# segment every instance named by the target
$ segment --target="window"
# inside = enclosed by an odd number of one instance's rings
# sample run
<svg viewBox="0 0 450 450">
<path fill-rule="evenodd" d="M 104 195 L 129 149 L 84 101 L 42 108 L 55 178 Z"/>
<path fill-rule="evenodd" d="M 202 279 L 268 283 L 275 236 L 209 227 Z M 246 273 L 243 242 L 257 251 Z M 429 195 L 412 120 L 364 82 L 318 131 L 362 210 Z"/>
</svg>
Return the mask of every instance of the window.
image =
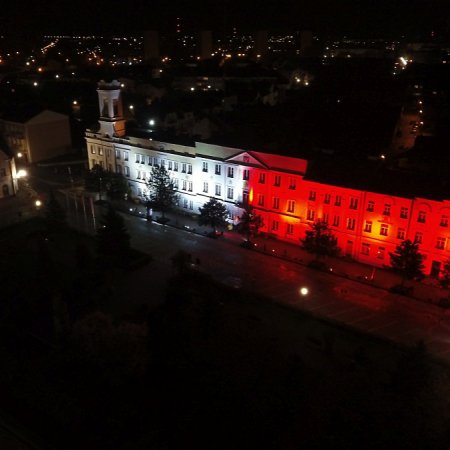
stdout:
<svg viewBox="0 0 450 450">
<path fill-rule="evenodd" d="M 370 254 L 370 244 L 364 243 L 363 242 L 361 249 L 361 253 L 364 255 L 369 256 Z"/>
<path fill-rule="evenodd" d="M 314 221 L 315 215 L 315 211 L 310 209 L 307 210 L 307 215 L 306 219 L 309 221 Z"/>
<path fill-rule="evenodd" d="M 204 172 L 208 172 L 208 164 L 207 162 L 203 162 L 202 165 L 202 171 Z"/>
<path fill-rule="evenodd" d="M 208 182 L 203 182 L 203 191 L 204 193 L 208 193 Z"/>
<path fill-rule="evenodd" d="M 307 198 L 311 201 L 315 201 L 316 199 L 316 192 L 314 191 L 310 191 L 309 194 L 309 198 Z"/>
<path fill-rule="evenodd" d="M 266 177 L 265 173 L 260 173 L 259 176 L 259 183 L 263 184 L 265 183 L 265 179 Z"/>
<path fill-rule="evenodd" d="M 296 178 L 292 177 L 290 177 L 289 180 L 289 189 L 295 190 L 296 188 Z"/>
<path fill-rule="evenodd" d="M 178 171 L 178 162 L 174 161 L 174 171 Z"/>
<path fill-rule="evenodd" d="M 384 206 L 383 215 L 388 216 L 390 216 L 391 208 L 391 204 L 385 204 Z"/>
<path fill-rule="evenodd" d="M 142 197 L 143 192 L 142 194 L 142 188 L 138 188 L 138 196 Z"/>
<path fill-rule="evenodd" d="M 258 194 L 258 205 L 260 206 L 264 206 L 264 195 Z"/>
<path fill-rule="evenodd" d="M 329 220 L 329 215 L 328 213 L 324 213 L 322 219 L 322 221 L 326 223 L 327 225 Z"/>
<path fill-rule="evenodd" d="M 350 204 L 349 208 L 352 209 L 356 210 L 358 207 L 358 199 L 356 198 L 351 198 L 350 200 Z"/>
<path fill-rule="evenodd" d="M 279 175 L 275 175 L 274 180 L 274 186 L 279 187 L 281 184 L 281 176 Z"/>
<path fill-rule="evenodd" d="M 193 191 L 193 184 L 190 180 L 188 183 L 188 191 L 191 192 Z"/>
<path fill-rule="evenodd" d="M 188 201 L 187 199 L 183 199 L 183 207 L 187 209 L 188 207 Z"/>
<path fill-rule="evenodd" d="M 100 147 L 98 147 L 98 153 L 101 157 L 103 154 L 103 149 Z"/>
<path fill-rule="evenodd" d="M 158 167 L 159 166 L 159 162 L 157 157 L 154 157 L 153 159 L 153 163 L 155 167 Z"/>
<path fill-rule="evenodd" d="M 182 190 L 187 190 L 187 182 L 188 181 L 184 180 L 182 182 Z"/>
<path fill-rule="evenodd" d="M 182 169 L 181 171 L 182 173 L 186 173 L 186 163 L 182 163 Z"/>
<path fill-rule="evenodd" d="M 187 172 L 188 174 L 192 174 L 192 164 L 188 164 L 187 167 Z"/>
<path fill-rule="evenodd" d="M 384 236 L 388 236 L 388 228 L 389 228 L 387 224 L 381 224 L 380 229 L 380 235 Z"/>
<path fill-rule="evenodd" d="M 193 210 L 193 202 L 191 199 L 189 202 L 189 209 L 192 210 Z"/>
<path fill-rule="evenodd" d="M 221 185 L 217 184 L 215 186 L 215 194 L 216 196 L 220 196 L 221 194 Z"/>
<path fill-rule="evenodd" d="M 364 227 L 364 232 L 371 233 L 372 231 L 372 221 L 366 221 Z"/>
<path fill-rule="evenodd" d="M 287 209 L 288 212 L 293 213 L 295 209 L 295 201 L 291 200 L 288 200 Z"/>
<path fill-rule="evenodd" d="M 324 204 L 330 204 L 331 202 L 331 195 L 329 194 L 325 194 L 324 199 Z"/>
<path fill-rule="evenodd" d="M 137 170 L 137 174 L 136 178 L 139 179 L 141 178 L 141 171 L 139 170 Z"/>
<path fill-rule="evenodd" d="M 233 178 L 234 176 L 234 168 L 232 167 L 228 167 L 227 175 L 229 178 Z"/>
<path fill-rule="evenodd" d="M 415 237 L 415 241 L 417 244 L 421 244 L 423 239 L 423 233 L 421 232 L 416 232 Z"/>
<path fill-rule="evenodd" d="M 407 219 L 408 217 L 408 208 L 404 207 L 401 207 L 400 214 L 400 218 Z"/>
<path fill-rule="evenodd" d="M 244 169 L 243 172 L 243 180 L 249 180 L 249 171 L 248 169 Z"/>
<path fill-rule="evenodd" d="M 347 229 L 350 230 L 354 230 L 355 228 L 356 220 L 353 218 L 348 218 L 347 221 Z"/>
<path fill-rule="evenodd" d="M 128 161 L 129 157 L 129 155 L 128 151 L 123 151 L 123 157 L 124 161 Z"/>
<path fill-rule="evenodd" d="M 217 175 L 221 175 L 221 165 L 219 164 L 215 164 L 215 174 Z"/>
<path fill-rule="evenodd" d="M 138 163 L 140 162 L 140 154 L 136 154 L 135 157 L 135 162 Z"/>
<path fill-rule="evenodd" d="M 367 206 L 367 211 L 369 212 L 373 212 L 374 210 L 375 202 L 371 200 L 369 200 Z"/>
<path fill-rule="evenodd" d="M 227 190 L 227 198 L 229 199 L 233 199 L 234 197 L 234 189 L 230 187 L 228 187 Z"/>
<path fill-rule="evenodd" d="M 130 177 L 130 170 L 128 166 L 123 167 L 125 168 L 125 175 L 126 177 Z"/>
<path fill-rule="evenodd" d="M 91 145 L 90 149 L 91 147 L 91 154 L 96 154 L 95 146 L 93 145 Z"/>
<path fill-rule="evenodd" d="M 179 179 L 175 178 L 174 177 L 173 182 L 174 188 L 177 189 L 179 188 Z"/>
<path fill-rule="evenodd" d="M 342 200 L 342 196 L 336 196 L 335 201 L 335 206 L 341 206 Z"/>
<path fill-rule="evenodd" d="M 293 234 L 294 232 L 294 225 L 292 224 L 287 224 L 287 231 L 286 229 L 287 234 Z"/>
<path fill-rule="evenodd" d="M 425 223 L 426 221 L 426 212 L 424 211 L 419 211 L 418 216 L 417 222 L 418 221 L 420 223 Z"/>
<path fill-rule="evenodd" d="M 279 227 L 279 222 L 277 221 L 272 221 L 272 228 L 271 226 L 272 231 L 278 231 Z"/>
<path fill-rule="evenodd" d="M 446 215 L 442 215 L 440 221 L 440 226 L 443 227 L 448 227 L 448 225 L 449 217 Z"/>
<path fill-rule="evenodd" d="M 340 221 L 340 216 L 334 216 L 333 221 L 333 226 L 335 227 L 339 227 Z"/>
<path fill-rule="evenodd" d="M 150 156 L 148 156 L 148 165 L 152 166 L 152 157 Z"/>
<path fill-rule="evenodd" d="M 165 160 L 163 159 L 161 159 L 161 167 L 165 167 Z"/>
<path fill-rule="evenodd" d="M 173 162 L 169 160 L 168 163 L 168 170 L 172 170 L 173 168 Z"/>
<path fill-rule="evenodd" d="M 246 192 L 244 191 L 242 195 L 243 197 L 243 203 L 244 205 L 248 205 L 249 200 L 249 196 L 248 192 Z"/>
<path fill-rule="evenodd" d="M 405 240 L 405 229 L 399 228 L 397 232 L 397 239 L 404 240 Z"/>
<path fill-rule="evenodd" d="M 273 209 L 279 209 L 280 199 L 278 197 L 274 197 L 273 200 Z"/>
<path fill-rule="evenodd" d="M 437 237 L 436 246 L 436 248 L 440 250 L 444 250 L 445 249 L 446 239 L 445 237 Z"/>
<path fill-rule="evenodd" d="M 385 248 L 383 247 L 378 247 L 377 255 L 377 259 L 384 259 L 385 255 Z"/>
<path fill-rule="evenodd" d="M 122 166 L 118 165 L 116 167 L 116 173 L 121 174 L 122 172 Z"/>
<path fill-rule="evenodd" d="M 121 159 L 121 154 L 120 150 L 116 149 L 115 151 L 115 155 L 116 159 L 120 159 L 119 160 Z"/>
</svg>

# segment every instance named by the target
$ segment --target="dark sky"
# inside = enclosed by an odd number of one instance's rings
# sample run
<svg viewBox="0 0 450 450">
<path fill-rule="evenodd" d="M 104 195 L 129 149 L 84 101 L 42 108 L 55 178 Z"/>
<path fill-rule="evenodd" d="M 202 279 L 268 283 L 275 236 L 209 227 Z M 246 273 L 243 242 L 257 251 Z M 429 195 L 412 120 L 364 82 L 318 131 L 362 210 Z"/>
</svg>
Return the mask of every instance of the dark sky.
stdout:
<svg viewBox="0 0 450 450">
<path fill-rule="evenodd" d="M 174 19 L 178 14 L 185 19 L 185 24 L 202 29 L 222 29 L 234 26 L 253 29 L 269 29 L 291 27 L 295 29 L 303 28 L 325 33 L 340 32 L 357 33 L 366 32 L 374 35 L 389 32 L 410 32 L 417 33 L 430 30 L 434 28 L 438 31 L 446 28 L 450 22 L 450 0 L 264 0 L 224 0 L 220 1 L 180 0 L 123 0 L 122 2 L 101 0 L 58 0 L 38 0 L 26 2 L 14 0 L 9 3 L 2 2 L 0 13 L 0 26 L 11 32 L 42 31 L 46 32 L 61 31 L 79 31 L 96 33 L 106 31 L 139 31 L 152 28 L 166 29 L 174 26 Z"/>
</svg>

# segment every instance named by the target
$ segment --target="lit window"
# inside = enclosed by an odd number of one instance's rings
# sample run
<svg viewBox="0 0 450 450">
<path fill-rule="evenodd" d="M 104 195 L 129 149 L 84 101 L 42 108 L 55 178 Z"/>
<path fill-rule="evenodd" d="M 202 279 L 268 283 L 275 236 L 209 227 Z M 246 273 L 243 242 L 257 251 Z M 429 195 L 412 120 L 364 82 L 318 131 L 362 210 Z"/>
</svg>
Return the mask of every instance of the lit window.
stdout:
<svg viewBox="0 0 450 450">
<path fill-rule="evenodd" d="M 423 233 L 421 232 L 416 232 L 415 237 L 415 241 L 417 244 L 421 244 L 423 239 Z"/>
<path fill-rule="evenodd" d="M 264 195 L 258 194 L 258 205 L 260 206 L 264 206 Z"/>
<path fill-rule="evenodd" d="M 381 224 L 380 229 L 380 235 L 384 236 L 388 236 L 388 228 L 389 228 L 387 224 Z"/>
<path fill-rule="evenodd" d="M 446 215 L 442 215 L 440 221 L 440 226 L 443 227 L 448 227 L 449 217 Z"/>
<path fill-rule="evenodd" d="M 400 214 L 400 218 L 407 219 L 408 217 L 408 208 L 404 207 L 401 207 Z"/>
<path fill-rule="evenodd" d="M 278 197 L 274 197 L 273 200 L 273 209 L 279 209 L 280 199 Z"/>
<path fill-rule="evenodd" d="M 358 199 L 356 198 L 351 198 L 350 200 L 350 204 L 349 208 L 352 209 L 357 209 L 358 207 Z"/>
<path fill-rule="evenodd" d="M 353 218 L 348 218 L 347 221 L 347 229 L 350 230 L 354 230 L 355 228 L 356 220 Z"/>
<path fill-rule="evenodd" d="M 363 242 L 361 249 L 361 253 L 364 255 L 369 256 L 370 254 L 370 244 L 364 243 Z"/>
<path fill-rule="evenodd" d="M 417 222 L 418 221 L 420 223 L 425 223 L 426 221 L 426 212 L 424 211 L 419 211 L 418 216 Z"/>
<path fill-rule="evenodd" d="M 342 200 L 342 196 L 336 196 L 335 201 L 335 206 L 341 206 Z"/>
<path fill-rule="evenodd" d="M 404 240 L 405 238 L 405 229 L 399 228 L 397 232 L 397 239 Z"/>
<path fill-rule="evenodd" d="M 390 216 L 391 210 L 391 205 L 389 204 L 385 204 L 384 206 L 383 215 L 388 216 Z"/>
<path fill-rule="evenodd" d="M 369 212 L 373 212 L 374 210 L 375 202 L 371 200 L 369 200 L 367 206 L 367 211 Z"/>
<path fill-rule="evenodd" d="M 445 249 L 446 239 L 445 237 L 438 237 L 436 243 L 436 248 L 442 250 L 444 250 Z"/>
<path fill-rule="evenodd" d="M 306 219 L 309 221 L 314 221 L 315 215 L 315 211 L 310 209 L 307 210 L 307 215 Z"/>
<path fill-rule="evenodd" d="M 371 233 L 372 231 L 372 221 L 366 221 L 365 224 L 364 228 L 364 232 Z"/>
<path fill-rule="evenodd" d="M 96 153 L 95 146 L 93 145 L 91 145 L 91 154 L 95 154 Z"/>
<path fill-rule="evenodd" d="M 98 147 L 98 153 L 101 157 L 103 154 L 103 149 L 100 147 Z"/>
<path fill-rule="evenodd" d="M 291 200 L 288 200 L 287 211 L 291 213 L 293 213 L 295 209 L 295 201 Z"/>
</svg>

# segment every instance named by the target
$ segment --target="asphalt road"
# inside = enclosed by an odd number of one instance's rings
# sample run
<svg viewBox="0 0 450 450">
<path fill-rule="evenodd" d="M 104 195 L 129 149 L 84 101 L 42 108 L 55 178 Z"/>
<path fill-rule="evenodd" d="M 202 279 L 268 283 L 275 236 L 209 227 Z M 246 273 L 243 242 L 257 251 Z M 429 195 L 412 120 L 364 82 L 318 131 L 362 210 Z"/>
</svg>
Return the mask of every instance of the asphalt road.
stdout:
<svg viewBox="0 0 450 450">
<path fill-rule="evenodd" d="M 387 291 L 344 278 L 316 271 L 305 266 L 239 247 L 236 243 L 221 239 L 213 239 L 128 215 L 123 215 L 130 234 L 132 246 L 153 256 L 153 263 L 140 271 L 139 279 L 145 278 L 162 289 L 167 279 L 172 273 L 170 258 L 177 250 L 181 249 L 191 254 L 194 259 L 199 258 L 200 262 L 198 269 L 227 284 L 239 288 L 249 288 L 272 298 L 276 301 L 308 312 L 319 317 L 407 345 L 413 344 L 422 339 L 431 353 L 440 358 L 450 361 L 450 322 L 439 320 L 428 314 L 415 312 L 406 306 L 403 298 Z M 73 202 L 70 202 L 70 220 L 75 226 L 90 232 L 94 232 L 94 222 L 91 217 L 85 217 L 83 209 L 79 204 L 77 214 Z M 299 292 L 302 287 L 308 287 L 308 294 L 304 296 Z M 96 207 L 97 219 L 101 214 L 101 208 Z"/>
</svg>

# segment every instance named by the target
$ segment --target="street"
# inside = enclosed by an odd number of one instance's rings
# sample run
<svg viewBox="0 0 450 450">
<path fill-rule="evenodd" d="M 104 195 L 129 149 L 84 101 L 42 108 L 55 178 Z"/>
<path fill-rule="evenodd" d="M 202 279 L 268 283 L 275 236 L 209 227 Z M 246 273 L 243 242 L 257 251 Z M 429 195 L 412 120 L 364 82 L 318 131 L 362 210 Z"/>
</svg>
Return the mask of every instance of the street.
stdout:
<svg viewBox="0 0 450 450">
<path fill-rule="evenodd" d="M 242 248 L 230 239 L 213 239 L 186 231 L 148 221 L 143 218 L 127 215 L 123 216 L 134 247 L 153 256 L 153 263 L 139 270 L 139 279 L 152 284 L 152 289 L 163 293 L 165 282 L 173 272 L 170 259 L 177 250 L 183 250 L 191 254 L 193 259 L 200 259 L 197 269 L 219 281 L 237 288 L 247 288 L 271 298 L 277 302 L 302 310 L 321 318 L 406 345 L 412 345 L 423 339 L 429 352 L 438 357 L 450 361 L 450 323 L 431 314 L 419 313 L 416 309 L 407 307 L 409 299 L 387 291 L 343 277 L 317 271 L 301 264 Z M 79 229 L 93 233 L 95 228 L 93 219 L 86 206 L 86 216 L 79 204 L 76 209 L 73 200 L 68 200 L 70 222 Z M 102 213 L 102 207 L 95 206 L 96 225 Z M 308 287 L 308 295 L 299 294 L 302 287 Z M 144 285 L 137 283 L 136 289 L 142 291 Z M 143 300 L 140 295 L 139 302 Z"/>
</svg>

